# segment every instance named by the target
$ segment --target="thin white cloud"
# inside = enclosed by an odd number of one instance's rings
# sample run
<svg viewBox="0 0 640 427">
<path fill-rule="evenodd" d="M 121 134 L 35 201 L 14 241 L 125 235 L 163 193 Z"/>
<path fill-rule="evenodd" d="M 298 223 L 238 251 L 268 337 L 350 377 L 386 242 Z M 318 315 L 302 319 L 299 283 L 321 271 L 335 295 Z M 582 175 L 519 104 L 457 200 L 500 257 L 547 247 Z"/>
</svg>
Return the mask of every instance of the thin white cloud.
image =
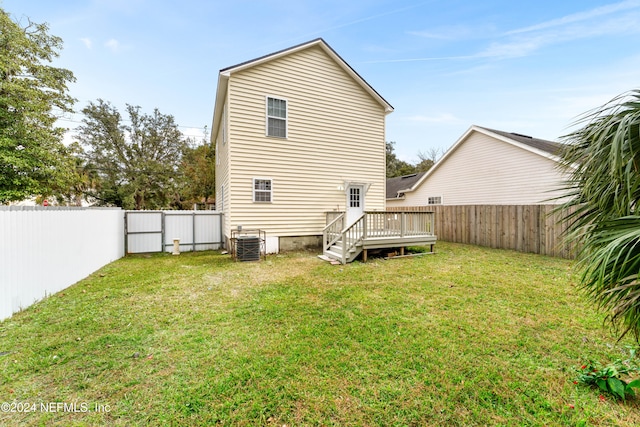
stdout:
<svg viewBox="0 0 640 427">
<path fill-rule="evenodd" d="M 92 40 L 89 38 L 80 38 L 80 39 L 87 49 L 91 49 L 92 47 Z"/>
<path fill-rule="evenodd" d="M 567 25 L 568 24 L 590 20 L 615 13 L 632 9 L 640 8 L 640 0 L 628 0 L 599 7 L 589 10 L 572 14 L 566 16 L 530 26 L 510 31 L 504 34 L 509 35 L 525 33 L 534 31 L 538 31 Z"/>
<path fill-rule="evenodd" d="M 538 37 L 527 38 L 504 43 L 493 43 L 484 50 L 474 56 L 481 58 L 512 58 L 525 56 L 552 42 L 553 37 L 538 36 Z"/>
<path fill-rule="evenodd" d="M 433 29 L 421 31 L 409 31 L 408 34 L 424 38 L 440 40 L 456 40 L 466 38 L 471 34 L 472 34 L 472 30 L 467 27 L 458 25 L 456 26 L 435 28 Z"/>
<path fill-rule="evenodd" d="M 362 61 L 359 63 L 366 64 L 389 63 L 411 62 L 432 61 L 453 60 L 457 60 L 474 59 L 479 57 L 476 55 L 468 55 L 466 56 L 453 56 L 431 57 L 405 58 L 399 59 L 380 60 Z"/>
<path fill-rule="evenodd" d="M 285 40 L 277 44 L 288 43 L 295 40 L 306 39 L 306 38 L 322 34 L 344 28 L 356 25 L 369 21 L 374 20 L 410 10 L 429 2 L 427 1 L 416 4 L 399 8 L 368 16 L 356 19 L 348 22 L 336 24 L 304 34 L 292 39 Z"/>
<path fill-rule="evenodd" d="M 577 22 L 572 25 L 564 25 L 559 27 L 545 26 L 543 31 L 526 30 L 526 32 L 510 33 L 509 40 L 504 42 L 495 42 L 475 56 L 477 57 L 504 58 L 509 58 L 526 56 L 546 46 L 569 42 L 576 40 L 613 35 L 640 33 L 640 13 L 628 13 L 622 16 L 585 22 Z"/>
<path fill-rule="evenodd" d="M 421 31 L 409 31 L 407 34 L 423 38 L 439 40 L 459 40 L 479 38 L 483 38 L 494 32 L 494 28 L 486 25 L 480 27 L 476 27 L 464 25 L 453 25 L 451 26 L 446 26 L 436 27 Z"/>
<path fill-rule="evenodd" d="M 441 113 L 435 116 L 419 115 L 409 116 L 407 119 L 410 121 L 418 122 L 435 123 L 455 123 L 460 122 L 460 119 L 449 113 Z"/>
<path fill-rule="evenodd" d="M 117 40 L 112 38 L 105 42 L 104 46 L 110 50 L 114 53 L 115 53 L 119 52 L 121 48 L 120 44 Z"/>
<path fill-rule="evenodd" d="M 469 55 L 423 57 L 370 61 L 366 63 L 384 63 L 453 60 L 494 59 L 504 59 L 528 56 L 547 46 L 583 39 L 610 35 L 633 34 L 640 33 L 640 0 L 627 0 L 621 2 L 599 7 L 543 22 L 538 24 L 509 31 L 502 34 L 501 39 L 491 42 L 487 47 Z M 488 31 L 480 32 L 460 26 L 453 26 L 426 31 L 408 33 L 412 35 L 434 39 L 452 40 L 464 37 L 471 38 L 485 38 Z"/>
</svg>

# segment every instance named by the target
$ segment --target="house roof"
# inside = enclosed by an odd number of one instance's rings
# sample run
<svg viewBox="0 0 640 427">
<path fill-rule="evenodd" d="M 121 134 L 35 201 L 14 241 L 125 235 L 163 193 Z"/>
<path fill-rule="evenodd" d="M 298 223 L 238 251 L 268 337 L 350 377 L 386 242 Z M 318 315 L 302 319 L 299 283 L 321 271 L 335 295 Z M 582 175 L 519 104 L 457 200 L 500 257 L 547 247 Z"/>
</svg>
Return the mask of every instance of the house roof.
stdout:
<svg viewBox="0 0 640 427">
<path fill-rule="evenodd" d="M 477 126 L 488 131 L 519 142 L 533 148 L 547 152 L 553 155 L 558 155 L 562 147 L 562 144 L 557 142 L 536 138 L 513 132 L 507 132 L 481 127 Z"/>
<path fill-rule="evenodd" d="M 472 125 L 453 145 L 428 171 L 424 173 L 415 181 L 411 187 L 402 190 L 401 192 L 408 192 L 413 191 L 421 185 L 421 183 L 437 170 L 447 159 L 473 132 L 479 132 L 525 150 L 557 162 L 560 160 L 558 156 L 561 150 L 563 145 L 557 142 L 540 139 L 518 133 L 501 131 Z M 387 198 L 397 198 L 397 195 L 389 197 L 389 180 L 387 180 Z"/>
<path fill-rule="evenodd" d="M 389 199 L 401 198 L 400 194 L 407 190 L 412 188 L 416 182 L 418 182 L 422 176 L 426 174 L 426 172 L 420 172 L 412 174 L 398 177 L 390 178 L 386 180 L 386 198 Z"/>
<path fill-rule="evenodd" d="M 316 46 L 320 47 L 330 57 L 367 92 L 384 108 L 386 113 L 390 113 L 395 109 L 339 55 L 321 37 L 316 39 L 303 43 L 269 54 L 228 67 L 221 69 L 218 78 L 218 83 L 212 128 L 212 138 L 215 136 L 221 116 L 227 89 L 227 82 L 231 74 L 274 60 L 278 58 Z"/>
</svg>

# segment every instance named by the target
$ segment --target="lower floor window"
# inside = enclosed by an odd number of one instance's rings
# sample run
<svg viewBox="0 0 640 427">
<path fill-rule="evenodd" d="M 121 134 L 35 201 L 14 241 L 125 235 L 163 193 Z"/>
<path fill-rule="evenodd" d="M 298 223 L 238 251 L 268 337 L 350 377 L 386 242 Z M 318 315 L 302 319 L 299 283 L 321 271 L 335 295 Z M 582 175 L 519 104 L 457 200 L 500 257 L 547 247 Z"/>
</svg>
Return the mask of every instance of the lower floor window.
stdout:
<svg viewBox="0 0 640 427">
<path fill-rule="evenodd" d="M 263 179 L 253 178 L 253 202 L 272 202 L 272 179 Z"/>
<path fill-rule="evenodd" d="M 428 205 L 438 205 L 442 204 L 442 197 L 440 196 L 429 196 L 428 199 Z"/>
</svg>

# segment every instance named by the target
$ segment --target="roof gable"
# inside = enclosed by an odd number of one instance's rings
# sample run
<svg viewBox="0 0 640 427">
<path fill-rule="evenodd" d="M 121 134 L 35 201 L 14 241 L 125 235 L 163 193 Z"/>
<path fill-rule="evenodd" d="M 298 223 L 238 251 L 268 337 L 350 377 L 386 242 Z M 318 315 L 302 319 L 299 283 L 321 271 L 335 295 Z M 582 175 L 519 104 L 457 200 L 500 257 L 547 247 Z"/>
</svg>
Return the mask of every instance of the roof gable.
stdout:
<svg viewBox="0 0 640 427">
<path fill-rule="evenodd" d="M 412 187 L 404 192 L 414 191 L 417 188 L 445 162 L 457 149 L 461 145 L 475 132 L 479 132 L 524 150 L 551 160 L 556 162 L 560 162 L 559 153 L 562 148 L 562 144 L 557 142 L 540 139 L 516 133 L 500 131 L 473 125 L 453 144 L 453 145 L 429 170 L 416 181 Z"/>
<path fill-rule="evenodd" d="M 220 121 L 225 98 L 226 98 L 228 79 L 232 74 L 249 68 L 258 66 L 265 63 L 315 46 L 319 47 L 334 61 L 377 102 L 382 106 L 387 114 L 394 110 L 392 106 L 321 38 L 318 38 L 313 40 L 285 49 L 250 60 L 228 67 L 221 69 L 218 78 L 218 82 L 212 127 L 212 139 L 215 139 L 218 129 L 218 125 Z"/>
</svg>

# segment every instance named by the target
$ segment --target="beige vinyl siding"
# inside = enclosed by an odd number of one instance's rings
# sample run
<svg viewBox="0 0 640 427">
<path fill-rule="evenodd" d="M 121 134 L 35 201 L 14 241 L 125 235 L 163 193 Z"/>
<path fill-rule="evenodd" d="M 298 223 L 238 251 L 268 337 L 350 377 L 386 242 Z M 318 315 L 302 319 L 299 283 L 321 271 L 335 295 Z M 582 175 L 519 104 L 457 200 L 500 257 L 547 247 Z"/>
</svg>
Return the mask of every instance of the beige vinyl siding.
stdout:
<svg viewBox="0 0 640 427">
<path fill-rule="evenodd" d="M 538 204 L 551 203 L 546 200 L 559 194 L 549 191 L 560 188 L 562 176 L 556 169 L 556 162 L 543 156 L 481 133 L 473 131 L 441 164 L 415 191 L 406 193 L 404 202 L 387 202 L 387 206 L 418 206 L 427 205 L 428 196 L 442 196 L 442 202 L 446 205 L 489 204 Z"/>
<path fill-rule="evenodd" d="M 264 228 L 270 236 L 320 235 L 324 226 L 324 211 L 345 208 L 346 194 L 337 187 L 345 187 L 345 180 L 372 184 L 365 196 L 365 209 L 384 210 L 385 171 L 384 108 L 317 46 L 308 49 L 232 74 L 229 81 L 230 183 L 231 226 Z M 266 100 L 268 96 L 287 100 L 288 133 L 286 138 L 266 137 Z M 272 178 L 273 198 L 272 203 L 252 203 L 252 186 L 253 178 Z"/>
<path fill-rule="evenodd" d="M 412 206 L 416 206 L 418 205 L 411 204 L 411 205 L 403 199 L 396 199 L 390 200 L 392 199 L 387 199 L 386 202 L 386 209 L 389 210 L 393 210 L 393 208 L 399 207 Z"/>
<path fill-rule="evenodd" d="M 219 211 L 220 203 L 219 197 L 223 195 L 225 200 L 222 200 L 223 212 L 223 234 L 229 238 L 231 226 L 229 220 L 230 212 L 229 171 L 229 144 L 228 142 L 229 134 L 227 114 L 223 115 L 222 119 L 225 123 L 220 125 L 215 131 L 215 138 L 217 150 L 216 155 L 216 169 L 215 173 L 216 177 L 216 207 Z M 223 144 L 223 129 L 226 129 L 227 138 L 227 142 Z M 224 108 L 225 112 L 228 112 L 227 103 Z M 220 189 L 224 186 L 224 192 Z"/>
</svg>

